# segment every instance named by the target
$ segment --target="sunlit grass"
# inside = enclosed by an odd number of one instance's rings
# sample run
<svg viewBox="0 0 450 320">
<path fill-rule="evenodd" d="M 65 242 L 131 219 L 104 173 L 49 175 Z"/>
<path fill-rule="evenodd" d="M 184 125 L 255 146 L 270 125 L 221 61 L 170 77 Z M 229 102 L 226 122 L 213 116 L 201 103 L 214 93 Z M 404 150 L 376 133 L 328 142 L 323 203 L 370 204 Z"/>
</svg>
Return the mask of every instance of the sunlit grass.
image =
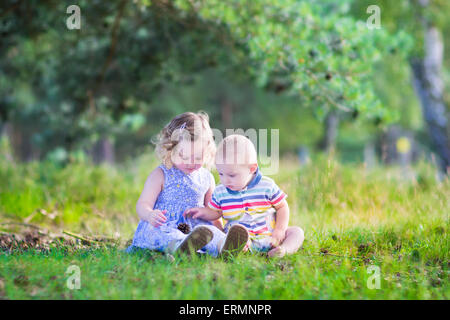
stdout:
<svg viewBox="0 0 450 320">
<path fill-rule="evenodd" d="M 269 260 L 261 256 L 242 255 L 229 262 L 208 257 L 191 260 L 177 258 L 172 262 L 159 253 L 127 255 L 118 247 L 73 252 L 55 248 L 47 254 L 28 252 L 24 253 L 0 254 L 0 297 L 12 299 L 30 298 L 83 299 L 350 299 L 448 299 L 450 295 L 448 283 L 449 247 L 448 241 L 450 184 L 448 179 L 441 182 L 436 181 L 433 167 L 423 162 L 414 167 L 415 177 L 404 179 L 402 170 L 394 167 L 367 169 L 363 166 L 345 165 L 327 158 L 318 157 L 310 165 L 299 167 L 294 161 L 281 161 L 279 174 L 272 177 L 289 196 L 288 200 L 291 210 L 290 225 L 298 225 L 304 229 L 306 238 L 303 248 L 296 254 L 280 259 Z M 0 213 L 2 221 L 23 221 L 59 232 L 64 229 L 89 235 L 119 236 L 124 242 L 132 237 L 138 221 L 135 211 L 135 204 L 148 174 L 157 164 L 156 158 L 149 154 L 118 167 L 100 166 L 76 163 L 60 168 L 50 163 L 18 164 L 0 160 Z M 80 266 L 82 279 L 81 290 L 69 290 L 66 285 L 68 265 Z M 372 265 L 380 267 L 381 289 L 370 289 L 366 283 L 371 275 L 367 268 Z M 0 225 L 5 232 L 6 226 Z"/>
</svg>

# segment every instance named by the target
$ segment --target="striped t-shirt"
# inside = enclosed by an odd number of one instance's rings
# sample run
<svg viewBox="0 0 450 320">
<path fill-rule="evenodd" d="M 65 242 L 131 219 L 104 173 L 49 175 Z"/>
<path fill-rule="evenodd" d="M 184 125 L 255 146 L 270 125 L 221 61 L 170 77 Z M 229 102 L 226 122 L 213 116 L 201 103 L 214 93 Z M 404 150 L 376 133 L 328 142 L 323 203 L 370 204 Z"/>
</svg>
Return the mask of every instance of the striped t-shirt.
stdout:
<svg viewBox="0 0 450 320">
<path fill-rule="evenodd" d="M 255 173 L 254 177 L 250 182 L 245 189 L 238 191 L 231 190 L 221 184 L 216 187 L 208 206 L 212 209 L 221 211 L 226 222 L 225 229 L 226 233 L 232 225 L 238 223 L 244 226 L 248 229 L 251 238 L 255 239 L 265 236 L 270 236 L 275 226 L 275 211 L 273 207 L 281 203 L 287 196 L 276 184 L 271 178 L 263 176 L 258 169 Z"/>
</svg>

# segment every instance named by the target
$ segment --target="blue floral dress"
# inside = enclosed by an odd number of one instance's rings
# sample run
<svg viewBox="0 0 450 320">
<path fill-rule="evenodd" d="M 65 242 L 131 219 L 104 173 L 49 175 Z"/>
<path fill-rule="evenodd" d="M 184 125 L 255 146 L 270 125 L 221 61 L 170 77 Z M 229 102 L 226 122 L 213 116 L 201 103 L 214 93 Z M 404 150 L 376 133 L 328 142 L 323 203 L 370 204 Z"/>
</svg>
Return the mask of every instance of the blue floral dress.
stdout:
<svg viewBox="0 0 450 320">
<path fill-rule="evenodd" d="M 141 220 L 138 225 L 133 240 L 132 245 L 126 250 L 131 253 L 136 247 L 149 249 L 159 251 L 173 252 L 187 236 L 177 228 L 178 224 L 185 223 L 189 225 L 192 231 L 194 227 L 201 225 L 207 226 L 213 233 L 213 240 L 204 247 L 201 252 L 216 256 L 220 253 L 218 249 L 224 240 L 225 234 L 208 221 L 183 217 L 183 213 L 186 209 L 196 207 L 204 207 L 204 198 L 211 185 L 212 175 L 208 170 L 202 167 L 190 174 L 186 174 L 174 166 L 168 170 L 164 165 L 159 165 L 164 174 L 164 185 L 154 205 L 154 209 L 163 210 L 167 210 L 166 216 L 167 220 L 164 224 L 158 227 L 152 226 L 149 222 Z"/>
</svg>

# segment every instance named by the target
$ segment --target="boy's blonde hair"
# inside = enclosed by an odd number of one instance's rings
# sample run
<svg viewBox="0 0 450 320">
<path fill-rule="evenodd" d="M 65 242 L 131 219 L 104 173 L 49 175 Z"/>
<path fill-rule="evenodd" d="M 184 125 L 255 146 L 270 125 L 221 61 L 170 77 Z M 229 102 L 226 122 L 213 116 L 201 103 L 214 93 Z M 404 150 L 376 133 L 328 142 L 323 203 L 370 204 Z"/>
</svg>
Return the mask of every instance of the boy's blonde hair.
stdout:
<svg viewBox="0 0 450 320">
<path fill-rule="evenodd" d="M 209 123 L 209 117 L 206 112 L 201 111 L 196 113 L 188 112 L 178 115 L 169 122 L 161 131 L 157 136 L 154 142 L 156 145 L 155 152 L 158 157 L 165 166 L 170 169 L 173 165 L 171 160 L 172 152 L 181 141 L 197 141 L 204 142 L 206 147 L 204 150 L 204 163 L 207 168 L 212 166 L 216 149 L 212 132 Z"/>
<path fill-rule="evenodd" d="M 216 157 L 216 164 L 240 164 L 244 165 L 257 164 L 257 155 L 255 147 L 251 140 L 245 136 L 236 134 L 234 134 L 226 137 L 220 142 L 217 148 Z"/>
</svg>

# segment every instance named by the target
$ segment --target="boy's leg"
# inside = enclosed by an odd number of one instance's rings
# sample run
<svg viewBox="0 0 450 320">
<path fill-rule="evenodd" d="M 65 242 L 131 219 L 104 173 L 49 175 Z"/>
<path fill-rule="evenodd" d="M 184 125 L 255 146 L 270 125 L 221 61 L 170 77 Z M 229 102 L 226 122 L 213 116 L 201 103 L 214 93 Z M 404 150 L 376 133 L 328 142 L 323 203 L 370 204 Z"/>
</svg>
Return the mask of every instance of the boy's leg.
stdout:
<svg viewBox="0 0 450 320">
<path fill-rule="evenodd" d="M 234 224 L 229 230 L 222 248 L 221 253 L 227 255 L 243 251 L 243 250 L 249 239 L 249 235 L 247 229 L 243 226 L 238 224 Z"/>
<path fill-rule="evenodd" d="M 304 233 L 302 229 L 294 226 L 295 227 L 288 227 L 286 231 L 286 236 L 283 242 L 279 246 L 272 249 L 268 252 L 268 257 L 281 257 L 287 254 L 291 254 L 296 252 L 301 246 L 304 240 Z"/>
</svg>

